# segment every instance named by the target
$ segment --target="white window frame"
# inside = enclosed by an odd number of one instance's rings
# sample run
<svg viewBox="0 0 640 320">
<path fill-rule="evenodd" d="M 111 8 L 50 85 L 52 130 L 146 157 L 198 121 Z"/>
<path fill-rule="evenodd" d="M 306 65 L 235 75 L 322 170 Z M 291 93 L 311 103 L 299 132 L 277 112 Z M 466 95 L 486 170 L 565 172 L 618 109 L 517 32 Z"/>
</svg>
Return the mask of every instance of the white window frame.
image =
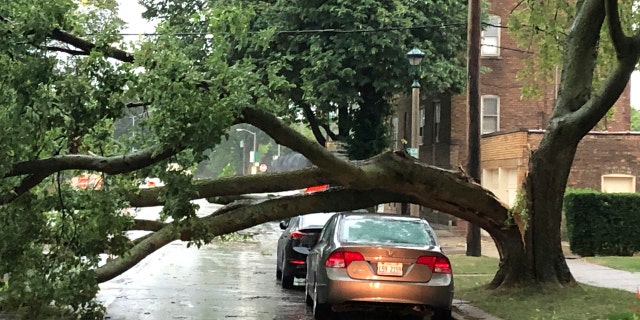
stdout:
<svg viewBox="0 0 640 320">
<path fill-rule="evenodd" d="M 500 97 L 496 95 L 483 95 L 481 98 L 481 134 L 486 134 L 494 132 L 500 131 Z M 496 114 L 487 115 L 485 112 L 485 100 L 493 98 L 496 102 Z M 485 124 L 485 120 L 489 117 L 495 118 L 495 130 L 486 130 L 487 126 Z"/>
<path fill-rule="evenodd" d="M 501 32 L 501 17 L 496 15 L 490 15 L 487 20 L 488 25 L 482 30 L 481 35 L 481 48 L 480 52 L 481 56 L 486 57 L 496 57 L 500 56 Z"/>
</svg>

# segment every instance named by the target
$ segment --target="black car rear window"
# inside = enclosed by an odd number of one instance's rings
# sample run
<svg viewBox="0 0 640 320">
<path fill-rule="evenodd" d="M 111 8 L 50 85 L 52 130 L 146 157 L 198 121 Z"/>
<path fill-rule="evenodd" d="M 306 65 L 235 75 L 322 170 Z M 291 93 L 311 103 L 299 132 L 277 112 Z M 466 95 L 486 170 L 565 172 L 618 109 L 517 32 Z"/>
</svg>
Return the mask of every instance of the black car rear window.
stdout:
<svg viewBox="0 0 640 320">
<path fill-rule="evenodd" d="M 412 219 L 370 218 L 359 216 L 348 216 L 343 219 L 339 234 L 340 242 L 357 243 L 364 243 L 386 245 L 398 245 L 415 246 L 436 245 L 436 241 L 431 235 L 426 224 L 418 220 Z"/>
<path fill-rule="evenodd" d="M 313 214 L 309 214 L 300 216 L 299 226 L 301 229 L 310 228 L 322 228 L 326 223 L 335 213 L 315 213 Z"/>
</svg>

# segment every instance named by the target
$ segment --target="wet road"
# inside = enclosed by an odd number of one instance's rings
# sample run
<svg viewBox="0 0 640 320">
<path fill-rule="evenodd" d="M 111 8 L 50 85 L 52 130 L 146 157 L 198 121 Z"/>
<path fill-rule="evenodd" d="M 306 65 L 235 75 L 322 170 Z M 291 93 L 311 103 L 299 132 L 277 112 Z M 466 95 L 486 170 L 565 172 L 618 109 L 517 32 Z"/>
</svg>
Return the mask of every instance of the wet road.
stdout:
<svg viewBox="0 0 640 320">
<path fill-rule="evenodd" d="M 186 248 L 186 243 L 174 242 L 155 252 L 135 267 L 118 277 L 101 285 L 99 298 L 107 308 L 106 320 L 166 319 L 269 319 L 288 320 L 313 319 L 304 302 L 304 286 L 299 286 L 297 290 L 283 290 L 275 277 L 275 251 L 277 239 L 280 233 L 277 223 L 268 223 L 242 231 L 254 234 L 253 241 L 241 241 L 217 242 L 198 249 L 194 248 Z M 148 211 L 141 214 L 149 216 L 152 212 Z M 302 280 L 296 280 L 299 285 L 304 284 Z"/>
<path fill-rule="evenodd" d="M 184 242 L 176 241 L 160 249 L 123 274 L 100 285 L 101 289 L 98 298 L 107 308 L 105 320 L 167 320 L 171 319 L 192 320 L 242 319 L 269 320 L 312 320 L 313 316 L 304 299 L 304 279 L 295 279 L 296 289 L 284 290 L 275 275 L 277 240 L 281 233 L 277 221 L 249 228 L 240 233 L 253 235 L 250 241 L 217 241 L 201 248 L 187 248 Z M 338 318 L 353 320 L 398 319 L 397 315 L 345 313 Z M 156 219 L 161 207 L 141 209 L 135 213 L 138 218 Z M 200 215 L 213 211 L 216 207 L 202 200 L 196 202 L 201 206 Z M 145 232 L 132 232 L 131 237 L 141 236 Z"/>
</svg>

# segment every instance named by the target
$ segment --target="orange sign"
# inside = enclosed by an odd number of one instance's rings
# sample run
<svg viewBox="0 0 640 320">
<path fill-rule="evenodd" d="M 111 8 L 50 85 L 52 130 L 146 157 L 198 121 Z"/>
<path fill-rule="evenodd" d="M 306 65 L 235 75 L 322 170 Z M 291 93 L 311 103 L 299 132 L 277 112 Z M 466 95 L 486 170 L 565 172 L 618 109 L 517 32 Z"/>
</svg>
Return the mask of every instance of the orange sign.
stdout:
<svg viewBox="0 0 640 320">
<path fill-rule="evenodd" d="M 321 185 L 308 187 L 305 189 L 305 193 L 310 193 L 322 191 L 326 190 L 328 187 L 328 185 L 326 183 L 325 185 Z"/>
</svg>

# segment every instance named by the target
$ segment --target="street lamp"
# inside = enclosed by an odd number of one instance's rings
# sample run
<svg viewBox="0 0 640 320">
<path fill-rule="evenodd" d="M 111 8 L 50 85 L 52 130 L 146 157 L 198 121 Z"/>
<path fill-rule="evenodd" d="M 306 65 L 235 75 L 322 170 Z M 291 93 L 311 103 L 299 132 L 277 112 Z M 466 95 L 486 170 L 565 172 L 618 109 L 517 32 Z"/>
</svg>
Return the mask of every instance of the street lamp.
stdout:
<svg viewBox="0 0 640 320">
<path fill-rule="evenodd" d="M 410 152 L 411 155 L 419 159 L 419 129 L 418 125 L 419 105 L 420 86 L 419 81 L 419 66 L 425 56 L 425 55 L 421 50 L 414 48 L 407 53 L 407 57 L 413 70 L 412 96 L 411 117 L 411 129 Z M 415 204 L 410 204 L 410 216 L 419 216 L 419 207 Z"/>
<path fill-rule="evenodd" d="M 419 142 L 419 129 L 418 125 L 419 103 L 420 88 L 419 79 L 419 66 L 425 56 L 425 55 L 421 50 L 414 48 L 407 53 L 407 57 L 411 66 L 413 67 L 413 71 L 412 96 L 411 123 L 411 139 L 410 146 L 415 157 L 419 158 L 418 154 Z"/>
<path fill-rule="evenodd" d="M 253 136 L 253 148 L 252 153 L 250 156 L 251 162 L 253 163 L 257 162 L 257 158 L 256 153 L 257 150 L 256 145 L 256 139 L 257 135 L 255 132 L 245 129 L 240 128 L 236 128 L 236 131 L 239 132 L 243 131 L 249 133 Z"/>
</svg>

